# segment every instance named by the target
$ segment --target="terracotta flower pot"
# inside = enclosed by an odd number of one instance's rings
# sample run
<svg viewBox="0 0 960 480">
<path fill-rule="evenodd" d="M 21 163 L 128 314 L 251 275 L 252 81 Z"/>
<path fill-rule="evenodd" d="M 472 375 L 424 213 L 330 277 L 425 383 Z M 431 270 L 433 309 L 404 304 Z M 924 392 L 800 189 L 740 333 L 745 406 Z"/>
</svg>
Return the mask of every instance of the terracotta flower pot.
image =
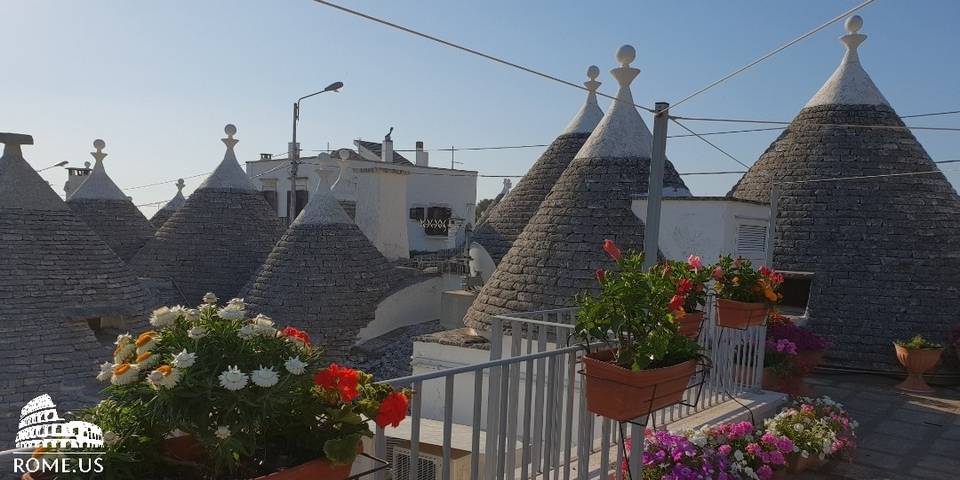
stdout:
<svg viewBox="0 0 960 480">
<path fill-rule="evenodd" d="M 692 339 L 697 339 L 701 330 L 705 314 L 701 310 L 687 313 L 679 319 L 678 323 L 680 324 L 680 333 Z"/>
<path fill-rule="evenodd" d="M 768 305 L 764 303 L 742 302 L 726 299 L 717 299 L 717 325 L 722 327 L 744 329 L 751 326 L 763 325 L 769 313 Z"/>
<path fill-rule="evenodd" d="M 587 354 L 583 359 L 586 388 L 587 409 L 596 414 L 619 421 L 627 421 L 647 414 L 652 411 L 680 402 L 691 378 L 696 371 L 697 360 L 689 360 L 673 366 L 637 371 L 632 371 L 611 363 L 614 357 L 613 349 Z"/>
<path fill-rule="evenodd" d="M 795 454 L 790 457 L 788 462 L 789 466 L 788 470 L 792 473 L 799 473 L 807 471 L 818 471 L 829 462 L 825 459 L 821 460 L 818 456 L 812 455 L 806 458 L 804 458 L 797 454 Z"/>
<path fill-rule="evenodd" d="M 797 375 L 789 375 L 782 377 L 776 374 L 773 369 L 768 367 L 763 369 L 762 382 L 762 388 L 766 390 L 784 393 L 795 396 L 805 394 L 805 386 L 801 376 Z"/>
<path fill-rule="evenodd" d="M 906 379 L 894 387 L 901 390 L 916 393 L 932 393 L 934 390 L 927 384 L 923 378 L 923 374 L 936 366 L 940 359 L 944 348 L 933 348 L 911 349 L 894 344 L 898 360 L 904 366 L 908 374 Z"/>
<path fill-rule="evenodd" d="M 340 465 L 335 465 L 330 463 L 327 459 L 323 458 L 310 461 L 297 466 L 258 477 L 253 480 L 312 480 L 316 479 L 333 480 L 344 480 L 350 475 L 352 464 Z"/>
</svg>

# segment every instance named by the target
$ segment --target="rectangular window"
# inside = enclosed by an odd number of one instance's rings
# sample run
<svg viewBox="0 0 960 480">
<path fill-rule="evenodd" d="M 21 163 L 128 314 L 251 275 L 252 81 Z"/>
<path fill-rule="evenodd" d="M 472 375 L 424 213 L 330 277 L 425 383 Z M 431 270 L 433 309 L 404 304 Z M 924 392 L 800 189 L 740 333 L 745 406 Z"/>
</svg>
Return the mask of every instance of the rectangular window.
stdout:
<svg viewBox="0 0 960 480">
<path fill-rule="evenodd" d="M 296 192 L 294 206 L 294 213 L 293 217 L 296 218 L 309 201 L 309 193 L 307 189 L 307 177 L 298 177 L 296 180 Z M 287 192 L 287 200 L 289 205 L 290 199 L 290 192 Z"/>
<path fill-rule="evenodd" d="M 423 220 L 425 218 L 424 213 L 424 207 L 415 207 L 409 209 L 409 219 L 419 221 Z"/>
<path fill-rule="evenodd" d="M 766 260 L 767 226 L 762 224 L 738 224 L 737 228 L 736 247 L 735 256 L 742 257 L 749 260 L 758 266 L 764 264 Z"/>
<path fill-rule="evenodd" d="M 261 192 L 264 198 L 271 207 L 274 212 L 278 212 L 277 179 L 261 179 Z"/>
<path fill-rule="evenodd" d="M 424 222 L 424 230 L 427 235 L 432 236 L 448 236 L 449 222 L 452 212 L 449 207 L 436 206 L 427 208 L 426 215 Z"/>
</svg>

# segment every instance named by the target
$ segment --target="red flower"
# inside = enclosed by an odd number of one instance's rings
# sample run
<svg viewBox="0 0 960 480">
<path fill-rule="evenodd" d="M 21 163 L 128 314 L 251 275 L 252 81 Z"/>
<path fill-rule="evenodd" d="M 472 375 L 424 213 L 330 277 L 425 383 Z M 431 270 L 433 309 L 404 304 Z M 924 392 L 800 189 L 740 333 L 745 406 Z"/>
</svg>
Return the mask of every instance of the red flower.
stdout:
<svg viewBox="0 0 960 480">
<path fill-rule="evenodd" d="M 778 272 L 775 272 L 770 276 L 770 280 L 775 284 L 782 284 L 784 280 L 784 278 L 783 274 Z"/>
<path fill-rule="evenodd" d="M 409 403 L 407 396 L 401 392 L 391 392 L 384 400 L 381 404 L 377 415 L 375 421 L 379 427 L 384 428 L 389 425 L 396 428 L 406 416 Z"/>
<path fill-rule="evenodd" d="M 334 390 L 338 392 L 343 402 L 349 402 L 358 396 L 358 390 L 359 372 L 350 368 L 340 367 L 336 363 L 331 363 L 327 368 L 316 373 L 314 377 L 314 384 L 326 390 Z"/>
<path fill-rule="evenodd" d="M 671 299 L 669 304 L 669 308 L 673 311 L 680 311 L 683 307 L 684 301 L 684 297 L 681 295 L 674 295 Z"/>
<path fill-rule="evenodd" d="M 760 270 L 759 268 L 759 273 L 764 276 L 768 277 L 771 275 L 772 271 L 771 269 L 765 266 L 761 266 Z"/>
<path fill-rule="evenodd" d="M 597 269 L 595 272 L 595 276 L 597 280 L 597 281 L 602 283 L 605 279 L 606 272 L 602 269 Z"/>
<path fill-rule="evenodd" d="M 292 327 L 285 327 L 281 332 L 284 336 L 303 342 L 307 347 L 311 346 L 311 341 L 309 335 L 305 332 L 296 328 Z"/>
<path fill-rule="evenodd" d="M 700 257 L 692 254 L 688 256 L 687 263 L 694 271 L 698 271 L 699 269 L 703 267 L 702 261 Z"/>
<path fill-rule="evenodd" d="M 716 280 L 721 282 L 724 278 L 724 272 L 722 268 L 723 267 L 718 266 L 712 271 L 712 277 Z"/>
<path fill-rule="evenodd" d="M 688 279 L 684 278 L 677 283 L 677 289 L 676 291 L 677 295 L 684 296 L 692 290 L 693 286 L 692 282 Z"/>
<path fill-rule="evenodd" d="M 622 258 L 622 253 L 612 240 L 606 239 L 603 244 L 603 250 L 615 260 L 618 261 Z"/>
</svg>

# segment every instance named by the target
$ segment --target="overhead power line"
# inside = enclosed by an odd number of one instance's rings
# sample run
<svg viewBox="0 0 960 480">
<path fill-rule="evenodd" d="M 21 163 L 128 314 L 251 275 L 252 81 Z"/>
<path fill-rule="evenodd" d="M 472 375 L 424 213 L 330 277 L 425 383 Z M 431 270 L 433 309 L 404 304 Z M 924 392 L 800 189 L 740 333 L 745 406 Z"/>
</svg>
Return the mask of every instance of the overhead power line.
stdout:
<svg viewBox="0 0 960 480">
<path fill-rule="evenodd" d="M 834 17 L 822 24 L 809 31 L 785 44 L 773 50 L 751 62 L 704 87 L 694 92 L 678 101 L 671 104 L 668 110 L 672 109 L 737 75 L 770 58 L 782 51 L 804 40 L 809 37 L 872 3 L 875 0 L 866 0 L 860 4 Z"/>
<path fill-rule="evenodd" d="M 680 122 L 674 117 L 670 117 L 669 119 L 694 136 L 698 138 L 709 145 L 713 148 L 720 152 L 725 156 L 731 159 L 742 166 L 746 168 L 750 168 L 748 165 L 738 159 L 734 156 L 702 136 L 696 132 L 695 132 Z"/>
<path fill-rule="evenodd" d="M 585 87 L 533 69 L 452 42 L 376 17 L 324 0 L 314 0 L 315 2 L 401 31 L 462 51 L 493 61 L 561 84 L 589 92 L 590 90 Z M 616 97 L 597 91 L 596 95 L 616 101 L 620 101 Z M 631 105 L 654 114 L 654 109 L 637 104 L 630 103 Z"/>
</svg>

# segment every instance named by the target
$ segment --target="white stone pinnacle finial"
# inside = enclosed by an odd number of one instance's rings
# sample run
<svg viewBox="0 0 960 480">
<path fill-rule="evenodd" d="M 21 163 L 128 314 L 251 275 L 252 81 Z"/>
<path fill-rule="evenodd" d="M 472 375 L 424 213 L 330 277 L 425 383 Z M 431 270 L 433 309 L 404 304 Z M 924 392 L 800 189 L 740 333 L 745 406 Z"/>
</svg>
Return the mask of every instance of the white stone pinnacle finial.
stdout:
<svg viewBox="0 0 960 480">
<path fill-rule="evenodd" d="M 630 45 L 623 45 L 618 50 L 616 54 L 617 61 L 620 63 L 620 67 L 612 69 L 611 73 L 619 83 L 621 88 L 628 88 L 630 84 L 635 78 L 641 70 L 630 67 L 630 63 L 634 61 L 636 57 L 636 52 L 634 47 Z"/>
<path fill-rule="evenodd" d="M 177 180 L 176 185 L 178 189 L 178 193 L 181 193 L 184 187 L 185 187 L 185 183 L 183 178 L 181 178 Z"/>
<path fill-rule="evenodd" d="M 229 152 L 232 152 L 234 147 L 234 146 L 240 141 L 232 137 L 237 133 L 237 127 L 232 124 L 226 124 L 223 131 L 227 134 L 227 138 L 221 139 L 223 143 L 227 146 Z"/>
<path fill-rule="evenodd" d="M 861 16 L 857 15 L 853 15 L 845 21 L 845 27 L 848 33 L 855 34 L 859 32 L 863 25 L 863 20 Z"/>
<path fill-rule="evenodd" d="M 597 79 L 600 73 L 599 67 L 595 65 L 591 65 L 587 70 L 588 81 L 584 82 L 584 85 L 588 90 L 591 95 L 594 95 L 601 84 Z"/>
<path fill-rule="evenodd" d="M 96 150 L 96 152 L 90 152 L 97 162 L 100 162 L 108 155 L 102 151 L 106 145 L 103 139 L 97 139 L 92 143 Z"/>
<path fill-rule="evenodd" d="M 846 45 L 847 49 L 846 57 L 845 61 L 859 61 L 857 48 L 864 42 L 867 36 L 859 33 L 863 25 L 863 19 L 859 15 L 855 15 L 848 18 L 845 22 L 845 28 L 848 34 L 841 36 L 841 41 Z"/>
</svg>

